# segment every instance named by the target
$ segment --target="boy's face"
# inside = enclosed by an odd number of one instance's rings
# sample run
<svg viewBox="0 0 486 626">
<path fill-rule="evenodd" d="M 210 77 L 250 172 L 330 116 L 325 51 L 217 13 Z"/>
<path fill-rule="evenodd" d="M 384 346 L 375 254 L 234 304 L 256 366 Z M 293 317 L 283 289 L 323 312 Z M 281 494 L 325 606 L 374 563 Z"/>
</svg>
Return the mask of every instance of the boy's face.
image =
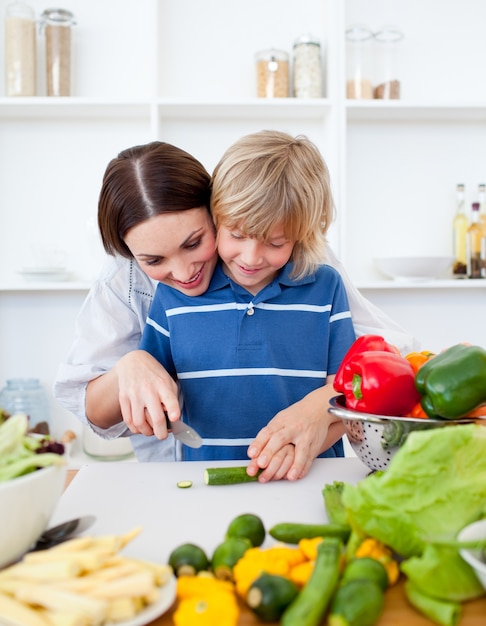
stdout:
<svg viewBox="0 0 486 626">
<path fill-rule="evenodd" d="M 218 230 L 218 252 L 224 264 L 227 275 L 254 295 L 267 285 L 274 279 L 278 272 L 290 259 L 295 242 L 287 240 L 284 235 L 282 227 L 278 226 L 273 229 L 267 241 L 263 241 L 245 236 L 244 231 L 237 228 L 229 229 L 222 224 Z"/>
<path fill-rule="evenodd" d="M 216 241 L 214 227 L 209 212 L 205 207 L 157 215 L 141 223 L 129 230 L 125 237 L 125 242 L 143 271 L 151 278 L 170 286 L 190 296 L 200 295 L 207 290 L 217 262 Z"/>
</svg>

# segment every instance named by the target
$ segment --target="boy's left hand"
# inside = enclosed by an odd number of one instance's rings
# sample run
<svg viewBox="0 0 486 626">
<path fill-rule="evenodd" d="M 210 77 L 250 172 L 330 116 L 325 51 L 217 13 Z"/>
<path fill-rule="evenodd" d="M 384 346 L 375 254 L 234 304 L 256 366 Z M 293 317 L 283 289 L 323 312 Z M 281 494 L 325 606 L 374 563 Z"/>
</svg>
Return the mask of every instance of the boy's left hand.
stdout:
<svg viewBox="0 0 486 626">
<path fill-rule="evenodd" d="M 326 385 L 310 393 L 300 401 L 281 411 L 260 431 L 248 450 L 248 455 L 251 459 L 247 471 L 249 475 L 255 475 L 260 469 L 264 470 L 259 477 L 260 482 L 285 478 L 292 481 L 304 477 L 308 472 L 314 459 L 322 452 L 330 447 L 340 439 L 344 432 L 341 422 L 337 422 L 327 411 L 330 398 L 336 395 L 332 385 L 335 376 L 329 376 Z"/>
</svg>

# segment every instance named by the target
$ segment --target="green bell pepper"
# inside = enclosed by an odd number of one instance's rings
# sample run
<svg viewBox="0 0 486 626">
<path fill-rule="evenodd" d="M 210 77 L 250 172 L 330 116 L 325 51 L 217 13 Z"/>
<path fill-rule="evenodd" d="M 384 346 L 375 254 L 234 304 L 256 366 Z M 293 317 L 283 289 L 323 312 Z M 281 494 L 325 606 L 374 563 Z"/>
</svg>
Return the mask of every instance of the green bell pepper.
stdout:
<svg viewBox="0 0 486 626">
<path fill-rule="evenodd" d="M 449 348 L 427 361 L 418 371 L 415 378 L 415 385 L 421 396 L 421 406 L 428 416 L 434 418 L 456 419 L 465 416 L 471 411 L 486 402 L 486 351 L 479 346 L 459 344 Z"/>
</svg>

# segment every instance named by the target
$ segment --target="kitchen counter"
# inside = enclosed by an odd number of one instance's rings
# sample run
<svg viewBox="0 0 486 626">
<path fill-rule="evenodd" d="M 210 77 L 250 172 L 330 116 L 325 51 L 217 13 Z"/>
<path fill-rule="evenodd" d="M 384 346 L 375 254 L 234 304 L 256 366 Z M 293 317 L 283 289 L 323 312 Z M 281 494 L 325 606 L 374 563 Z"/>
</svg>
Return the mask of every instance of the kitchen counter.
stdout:
<svg viewBox="0 0 486 626">
<path fill-rule="evenodd" d="M 213 549 L 223 540 L 226 527 L 236 515 L 247 512 L 259 514 L 267 529 L 279 522 L 298 522 L 321 523 L 327 520 L 321 491 L 325 484 L 338 480 L 354 484 L 366 476 L 368 469 L 356 458 L 339 459 L 319 459 L 315 461 L 308 476 L 303 480 L 293 483 L 282 481 L 265 484 L 252 483 L 229 486 L 207 487 L 202 479 L 205 467 L 241 465 L 241 462 L 208 462 L 135 464 L 122 462 L 90 464 L 68 472 L 67 488 L 52 518 L 50 525 L 84 514 L 94 514 L 98 518 L 88 534 L 122 534 L 140 525 L 142 532 L 124 549 L 124 554 L 158 562 L 167 562 L 171 550 L 181 543 L 192 542 L 200 545 L 211 555 Z M 385 610 L 376 626 L 430 626 L 434 624 L 407 605 L 401 583 L 387 591 Z M 485 626 L 486 598 L 464 605 L 460 626 Z M 239 625 L 244 626 L 257 626 L 263 624 L 243 605 Z M 168 612 L 150 623 L 151 626 L 168 626 L 173 624 L 172 617 L 174 606 Z M 188 489 L 179 489 L 176 482 L 190 479 L 194 485 Z M 267 536 L 264 546 L 271 546 L 274 540 Z"/>
</svg>

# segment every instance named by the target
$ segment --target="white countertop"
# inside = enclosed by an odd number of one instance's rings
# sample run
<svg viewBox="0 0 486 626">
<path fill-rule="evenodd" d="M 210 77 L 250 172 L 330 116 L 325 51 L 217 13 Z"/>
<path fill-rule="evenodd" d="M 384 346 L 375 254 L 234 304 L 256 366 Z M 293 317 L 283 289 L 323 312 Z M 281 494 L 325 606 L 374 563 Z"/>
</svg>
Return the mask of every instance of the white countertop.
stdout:
<svg viewBox="0 0 486 626">
<path fill-rule="evenodd" d="M 242 513 L 254 513 L 261 517 L 267 529 L 279 522 L 323 523 L 327 521 L 322 492 L 324 486 L 337 480 L 354 484 L 369 474 L 368 468 L 358 458 L 316 459 L 308 475 L 298 482 L 278 481 L 262 484 L 254 482 L 229 486 L 206 486 L 202 475 L 207 467 L 243 465 L 242 461 L 158 463 L 132 463 L 128 462 L 92 463 L 82 467 L 65 492 L 48 526 L 82 515 L 94 514 L 98 521 L 85 533 L 94 535 L 109 534 L 121 534 L 140 526 L 144 530 L 124 550 L 125 554 L 158 562 L 166 562 L 171 551 L 179 544 L 189 542 L 198 544 L 210 554 L 223 539 L 227 526 L 233 518 Z M 177 481 L 192 480 L 193 486 L 186 489 L 177 488 Z M 264 545 L 271 545 L 275 541 L 268 536 Z"/>
</svg>

